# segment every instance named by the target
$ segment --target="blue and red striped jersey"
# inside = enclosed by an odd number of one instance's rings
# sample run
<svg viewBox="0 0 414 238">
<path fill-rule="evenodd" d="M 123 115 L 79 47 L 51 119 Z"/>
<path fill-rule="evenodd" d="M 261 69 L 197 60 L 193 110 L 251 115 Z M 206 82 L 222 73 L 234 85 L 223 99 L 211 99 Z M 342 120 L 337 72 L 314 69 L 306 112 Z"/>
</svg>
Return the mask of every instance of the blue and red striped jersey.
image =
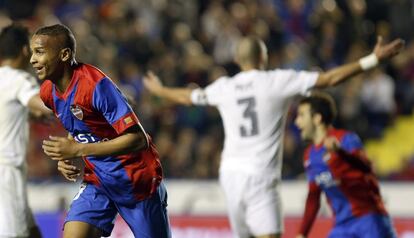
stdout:
<svg viewBox="0 0 414 238">
<path fill-rule="evenodd" d="M 40 95 L 46 106 L 52 109 L 64 127 L 78 143 L 98 143 L 102 141 L 114 139 L 119 136 L 132 126 L 141 126 L 137 117 L 120 91 L 110 79 L 98 69 L 88 64 L 79 64 L 74 70 L 72 78 L 68 87 L 64 93 L 60 93 L 49 79 L 41 85 Z M 102 189 L 116 202 L 131 203 L 147 198 L 155 191 L 162 179 L 162 170 L 157 151 L 147 134 L 149 145 L 148 149 L 118 156 L 108 156 L 100 157 L 88 156 L 83 158 L 85 165 L 84 182 L 91 183 Z"/>
<path fill-rule="evenodd" d="M 354 133 L 343 130 L 331 128 L 328 133 L 329 137 L 335 137 L 340 143 L 340 151 L 329 153 L 323 145 L 310 145 L 307 149 L 304 156 L 304 164 L 310 185 L 309 187 L 316 191 L 322 191 L 324 192 L 335 215 L 336 223 L 341 223 L 349 219 L 362 216 L 370 213 L 387 214 L 381 198 L 378 182 L 371 168 L 371 165 L 364 152 L 362 143 L 358 136 Z M 307 206 L 312 206 L 312 204 L 307 204 Z"/>
</svg>

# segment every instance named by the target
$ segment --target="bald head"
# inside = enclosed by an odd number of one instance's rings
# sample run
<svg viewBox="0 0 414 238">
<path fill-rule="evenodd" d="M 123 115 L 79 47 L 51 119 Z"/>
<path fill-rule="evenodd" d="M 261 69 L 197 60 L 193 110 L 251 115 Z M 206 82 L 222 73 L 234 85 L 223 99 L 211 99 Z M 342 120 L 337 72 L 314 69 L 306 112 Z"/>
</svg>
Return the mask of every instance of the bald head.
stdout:
<svg viewBox="0 0 414 238">
<path fill-rule="evenodd" d="M 264 43 L 261 39 L 252 36 L 248 36 L 243 38 L 239 43 L 237 47 L 236 52 L 235 60 L 238 65 L 242 68 L 242 70 L 253 68 L 264 69 L 267 63 L 267 49 Z"/>
</svg>

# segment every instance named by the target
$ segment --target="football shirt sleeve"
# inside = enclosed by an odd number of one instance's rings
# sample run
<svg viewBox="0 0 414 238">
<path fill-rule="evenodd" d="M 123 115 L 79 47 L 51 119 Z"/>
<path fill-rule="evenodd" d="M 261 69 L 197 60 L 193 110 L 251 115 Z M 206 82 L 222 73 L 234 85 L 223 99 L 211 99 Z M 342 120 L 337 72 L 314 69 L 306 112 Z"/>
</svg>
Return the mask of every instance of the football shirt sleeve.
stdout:
<svg viewBox="0 0 414 238">
<path fill-rule="evenodd" d="M 317 72 L 304 71 L 286 70 L 281 70 L 277 70 L 269 71 L 273 80 L 273 84 L 272 88 L 275 93 L 283 95 L 286 97 L 293 97 L 299 95 L 306 95 L 309 91 L 309 90 L 313 88 L 316 83 L 319 73 Z"/>
<path fill-rule="evenodd" d="M 92 104 L 93 108 L 102 113 L 105 118 L 109 124 L 111 124 L 118 134 L 122 134 L 125 130 L 135 125 L 140 125 L 138 119 L 135 114 L 132 110 L 125 97 L 112 81 L 106 77 L 97 83 L 95 88 L 92 100 Z"/>
<path fill-rule="evenodd" d="M 338 152 L 341 158 L 342 158 L 353 166 L 365 172 L 369 172 L 372 171 L 371 163 L 367 157 L 365 152 L 363 149 L 363 145 L 360 139 L 357 134 L 353 133 L 348 133 L 343 136 L 343 137 L 341 141 L 341 148 Z"/>
<path fill-rule="evenodd" d="M 19 101 L 22 105 L 27 106 L 28 103 L 31 98 L 35 95 L 39 93 L 39 87 L 34 78 L 28 74 L 23 76 L 16 80 L 18 88 L 17 95 L 17 97 Z"/>
<path fill-rule="evenodd" d="M 191 100 L 194 105 L 198 105 L 205 106 L 205 105 L 216 106 L 220 103 L 224 94 L 223 95 L 224 84 L 225 78 L 223 77 L 218 79 L 206 87 L 207 88 L 201 89 L 201 88 L 193 90 L 191 94 Z"/>
<path fill-rule="evenodd" d="M 320 200 L 321 190 L 317 185 L 317 184 L 313 182 L 309 182 L 308 195 L 306 200 L 305 209 L 303 217 L 300 228 L 299 233 L 305 236 L 305 238 L 308 234 L 314 222 L 320 207 Z"/>
<path fill-rule="evenodd" d="M 359 137 L 359 136 L 354 133 L 348 133 L 344 135 L 341 142 L 341 148 L 349 153 L 351 153 L 355 151 L 356 150 L 362 150 L 363 146 L 363 145 Z"/>
</svg>

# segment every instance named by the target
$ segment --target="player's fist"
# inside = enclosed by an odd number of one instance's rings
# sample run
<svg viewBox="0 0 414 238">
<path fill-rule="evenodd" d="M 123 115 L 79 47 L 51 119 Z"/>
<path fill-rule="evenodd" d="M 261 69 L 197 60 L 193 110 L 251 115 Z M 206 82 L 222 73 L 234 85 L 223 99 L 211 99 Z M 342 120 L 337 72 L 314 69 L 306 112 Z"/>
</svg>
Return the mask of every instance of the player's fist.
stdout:
<svg viewBox="0 0 414 238">
<path fill-rule="evenodd" d="M 44 140 L 43 143 L 42 147 L 44 151 L 44 153 L 54 160 L 60 160 L 81 157 L 80 150 L 80 146 L 82 146 L 82 144 L 80 144 L 73 140 L 63 137 L 49 136 L 49 140 Z"/>
<path fill-rule="evenodd" d="M 75 182 L 80 175 L 80 169 L 73 165 L 72 161 L 68 160 L 59 160 L 57 166 L 58 164 L 58 171 L 60 171 L 65 178 L 70 181 Z"/>
<path fill-rule="evenodd" d="M 324 147 L 330 152 L 334 152 L 338 150 L 339 150 L 340 147 L 340 143 L 336 137 L 328 137 L 324 140 L 323 144 L 324 142 Z"/>
</svg>

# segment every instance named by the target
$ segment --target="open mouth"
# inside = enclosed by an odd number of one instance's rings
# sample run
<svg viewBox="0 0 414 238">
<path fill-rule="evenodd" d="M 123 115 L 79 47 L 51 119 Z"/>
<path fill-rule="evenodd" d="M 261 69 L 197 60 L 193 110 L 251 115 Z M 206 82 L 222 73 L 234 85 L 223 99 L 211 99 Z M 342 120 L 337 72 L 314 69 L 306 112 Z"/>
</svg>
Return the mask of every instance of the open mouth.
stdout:
<svg viewBox="0 0 414 238">
<path fill-rule="evenodd" d="M 42 66 L 38 67 L 34 67 L 36 73 L 39 74 L 41 73 L 44 67 Z"/>
</svg>

